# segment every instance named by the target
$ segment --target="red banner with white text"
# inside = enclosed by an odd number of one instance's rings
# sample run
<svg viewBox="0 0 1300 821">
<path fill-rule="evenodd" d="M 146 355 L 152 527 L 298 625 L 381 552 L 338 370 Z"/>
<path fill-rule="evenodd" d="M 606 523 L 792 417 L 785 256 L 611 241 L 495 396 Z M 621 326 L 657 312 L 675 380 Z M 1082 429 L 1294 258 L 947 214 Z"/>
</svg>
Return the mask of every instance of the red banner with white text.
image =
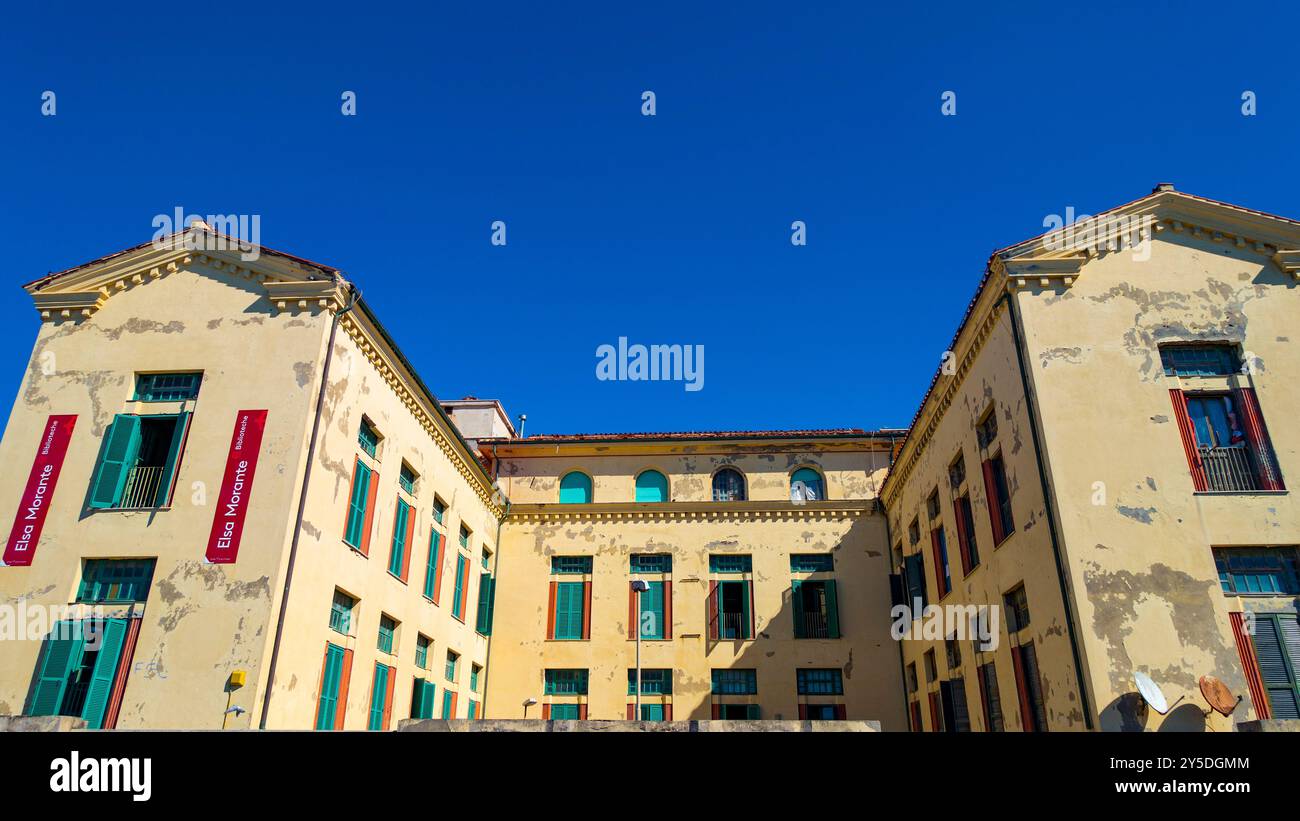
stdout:
<svg viewBox="0 0 1300 821">
<path fill-rule="evenodd" d="M 267 413 L 267 409 L 255 410 L 240 410 L 237 414 L 225 470 L 206 553 L 206 560 L 212 563 L 235 563 L 237 556 L 252 489 Z"/>
<path fill-rule="evenodd" d="M 3 565 L 26 566 L 31 565 L 77 417 L 76 415 L 50 415 L 47 420 L 29 476 L 3 556 Z"/>
</svg>

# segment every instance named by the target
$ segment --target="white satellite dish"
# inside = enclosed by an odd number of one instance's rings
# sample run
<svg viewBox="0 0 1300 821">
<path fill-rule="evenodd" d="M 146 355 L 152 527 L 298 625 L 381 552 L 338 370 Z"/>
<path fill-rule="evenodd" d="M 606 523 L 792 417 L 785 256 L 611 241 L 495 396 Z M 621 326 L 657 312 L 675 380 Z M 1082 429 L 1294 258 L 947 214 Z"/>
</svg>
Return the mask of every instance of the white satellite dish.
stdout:
<svg viewBox="0 0 1300 821">
<path fill-rule="evenodd" d="M 1135 671 L 1134 679 L 1140 694 L 1146 703 L 1159 714 L 1163 715 L 1168 713 L 1171 707 L 1161 689 L 1149 675 L 1140 671 Z M 1184 697 L 1180 697 L 1174 704 L 1180 703 Z"/>
</svg>

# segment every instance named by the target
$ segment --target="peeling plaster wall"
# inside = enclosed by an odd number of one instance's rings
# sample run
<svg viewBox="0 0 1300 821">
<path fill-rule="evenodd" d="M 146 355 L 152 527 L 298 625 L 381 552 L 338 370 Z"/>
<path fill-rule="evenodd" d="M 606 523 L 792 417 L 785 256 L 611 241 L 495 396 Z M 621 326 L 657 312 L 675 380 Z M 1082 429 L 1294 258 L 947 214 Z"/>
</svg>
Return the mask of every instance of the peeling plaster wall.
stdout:
<svg viewBox="0 0 1300 821">
<path fill-rule="evenodd" d="M 414 679 L 418 676 L 435 680 L 438 716 L 447 682 L 443 674 L 448 649 L 459 653 L 457 718 L 466 718 L 469 699 L 481 703 L 485 677 L 480 675 L 478 695 L 469 694 L 470 664 L 486 665 L 487 639 L 474 631 L 484 547 L 491 551 L 495 571 L 497 523 L 492 512 L 346 332 L 337 335 L 289 605 L 269 728 L 307 729 L 314 727 L 326 642 L 354 650 L 345 717 L 346 729 L 365 729 L 376 661 L 397 669 L 391 725 L 409 716 Z M 343 541 L 360 426 L 364 414 L 383 438 L 379 450 L 379 484 L 368 558 Z M 398 478 L 403 459 L 418 474 L 412 514 L 416 521 L 407 584 L 388 572 L 399 487 Z M 443 535 L 441 596 L 437 605 L 423 597 L 435 493 L 448 506 L 442 524 L 437 526 Z M 332 599 L 336 587 L 358 599 L 348 638 L 328 628 Z M 457 551 L 469 557 L 465 622 L 451 614 Z M 382 613 L 400 622 L 392 654 L 380 653 L 376 643 Z M 422 633 L 432 639 L 428 671 L 415 668 L 416 637 Z M 462 521 L 472 530 L 468 551 L 459 548 L 457 535 Z"/>
<path fill-rule="evenodd" d="M 118 722 L 120 728 L 220 728 L 227 705 L 226 682 L 232 670 L 247 670 L 249 684 L 232 695 L 231 704 L 249 711 L 228 726 L 247 727 L 258 702 L 291 521 L 291 506 L 297 497 L 306 436 L 306 419 L 315 394 L 298 380 L 295 363 L 315 361 L 323 351 L 325 322 L 320 316 L 275 314 L 256 283 L 195 265 L 114 295 L 90 319 L 43 323 L 0 446 L 4 462 L 14 468 L 0 475 L 0 498 L 11 516 L 19 498 L 48 414 L 79 415 L 32 567 L 0 567 L 0 604 L 66 605 L 75 597 L 84 557 L 156 557 L 157 564 Z M 156 511 L 82 511 L 105 430 L 118 412 L 159 412 L 159 406 L 130 403 L 136 371 L 204 371 L 171 507 Z M 206 565 L 204 557 L 237 410 L 266 407 L 269 412 L 238 561 L 231 565 Z M 21 713 L 41 648 L 41 641 L 0 642 L 0 712 Z"/>
<path fill-rule="evenodd" d="M 1181 695 L 1198 708 L 1205 706 L 1196 685 L 1199 675 L 1216 674 L 1236 693 L 1247 693 L 1228 618 L 1230 610 L 1295 608 L 1295 601 L 1265 602 L 1230 599 L 1221 592 L 1210 547 L 1300 544 L 1300 508 L 1293 494 L 1195 494 L 1168 391 L 1180 382 L 1163 374 L 1157 345 L 1167 342 L 1206 340 L 1235 342 L 1258 357 L 1255 376 L 1234 378 L 1240 386 L 1254 386 L 1285 480 L 1293 490 L 1300 481 L 1300 432 L 1294 423 L 1300 390 L 1293 376 L 1300 364 L 1292 338 L 1300 304 L 1296 282 L 1255 251 L 1167 230 L 1157 235 L 1149 261 L 1137 261 L 1127 252 L 1107 254 L 1085 264 L 1071 289 L 1020 292 L 1026 339 L 1075 597 L 1080 601 L 1082 636 L 1104 729 L 1202 728 L 1199 713 L 1138 716 L 1131 674 L 1138 669 L 1152 674 L 1171 703 Z M 1249 695 L 1234 718 L 1246 719 Z M 1214 717 L 1214 729 L 1226 729 L 1228 722 Z"/>
<path fill-rule="evenodd" d="M 882 515 L 859 511 L 815 514 L 810 518 L 686 516 L 657 520 L 635 514 L 617 521 L 508 519 L 503 528 L 489 695 L 490 717 L 521 718 L 525 698 L 542 701 L 545 668 L 585 668 L 590 671 L 589 718 L 620 719 L 627 713 L 627 670 L 635 665 L 635 641 L 628 639 L 630 554 L 647 552 L 668 553 L 673 557 L 672 641 L 642 641 L 643 668 L 673 668 L 673 714 L 676 719 L 708 719 L 711 714 L 711 668 L 756 668 L 762 718 L 798 718 L 797 667 L 840 667 L 848 717 L 881 721 L 885 729 L 906 729 L 896 643 L 889 637 L 887 549 Z M 579 467 L 598 477 L 595 502 L 631 499 L 634 471 L 653 463 L 671 476 L 673 500 L 703 498 L 715 456 L 684 457 L 662 454 L 648 457 L 598 456 L 503 460 L 500 472 L 527 482 L 533 493 L 515 492 L 523 499 L 553 502 L 560 472 Z M 712 553 L 752 555 L 757 639 L 752 641 L 710 641 L 707 628 L 708 556 Z M 842 635 L 840 640 L 793 639 L 790 553 L 829 552 L 834 556 Z M 865 488 L 872 463 L 887 454 L 862 453 L 770 454 L 741 457 L 754 497 L 788 500 L 788 467 L 809 460 L 827 466 L 831 499 L 844 499 L 843 488 Z M 550 562 L 553 555 L 593 555 L 591 635 L 590 641 L 546 641 Z M 529 717 L 540 718 L 540 706 L 530 708 Z"/>
<path fill-rule="evenodd" d="M 1004 308 L 914 468 L 901 485 L 891 486 L 887 502 L 891 540 L 905 554 L 922 552 L 929 603 L 941 605 L 1002 605 L 1002 595 L 1023 582 L 1031 615 L 1029 630 L 1038 660 L 1049 730 L 1083 730 L 1085 726 L 1045 511 L 1026 402 L 1018 367 L 1009 316 Z M 939 681 L 926 682 L 924 654 L 933 649 L 940 679 L 963 678 L 972 730 L 985 729 L 976 666 L 994 662 L 1006 731 L 1022 729 L 1006 616 L 1000 619 L 997 649 L 978 653 L 970 640 L 961 643 L 961 667 L 948 670 L 944 641 L 917 637 L 903 641 L 905 663 L 916 665 L 919 690 L 908 698 L 920 701 L 925 730 L 933 729 L 926 694 L 939 691 Z M 981 460 L 1000 451 L 1003 455 L 1016 529 L 995 548 Z M 948 468 L 961 452 L 967 477 L 960 493 L 969 493 L 980 564 L 963 577 L 953 501 L 959 494 L 949 489 Z M 952 590 L 938 602 L 930 530 L 938 524 L 945 532 Z M 975 425 L 991 406 L 998 417 L 997 438 L 988 450 L 979 449 Z M 941 510 L 937 524 L 929 518 L 925 501 L 937 488 Z M 908 526 L 916 518 L 921 540 L 914 546 L 909 543 Z M 943 376 L 936 390 L 945 390 L 951 376 Z"/>
</svg>

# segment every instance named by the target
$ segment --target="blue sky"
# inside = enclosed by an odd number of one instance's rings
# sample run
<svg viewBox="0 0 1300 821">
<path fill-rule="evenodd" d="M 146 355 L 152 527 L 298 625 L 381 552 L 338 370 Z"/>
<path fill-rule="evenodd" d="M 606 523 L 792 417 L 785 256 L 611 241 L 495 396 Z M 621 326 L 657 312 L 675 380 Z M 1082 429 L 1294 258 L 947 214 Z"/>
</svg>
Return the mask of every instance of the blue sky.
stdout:
<svg viewBox="0 0 1300 821">
<path fill-rule="evenodd" d="M 529 433 L 907 425 L 993 249 L 1039 233 L 1048 214 L 1093 213 L 1148 193 L 1155 183 L 1292 217 L 1300 216 L 1295 149 L 1300 131 L 1300 84 L 1291 35 L 1300 14 L 1286 5 L 1053 5 L 1049 8 L 936 3 L 876 8 L 860 3 L 654 3 L 632 12 L 609 4 L 525 3 L 337 6 L 319 2 L 293 9 L 266 4 L 172 4 L 164 15 L 102 5 L 24 4 L 9 10 L 0 37 L 0 210 L 9 298 L 0 301 L 0 393 L 15 396 L 39 322 L 20 283 L 149 239 L 155 214 L 260 214 L 262 243 L 341 268 L 351 276 L 439 397 L 500 398 L 512 415 L 527 412 Z M 621 336 L 633 342 L 705 346 L 705 388 L 690 393 L 679 383 L 597 382 L 595 350 Z M 40 116 L 44 90 L 57 92 L 57 116 Z M 339 113 L 344 90 L 357 93 L 357 117 Z M 507 246 L 490 244 L 492 221 L 506 221 Z M 792 221 L 807 223 L 807 246 L 790 244 Z M 644 90 L 656 92 L 657 116 L 640 115 Z M 1258 115 L 1241 116 L 1244 90 L 1257 94 Z M 944 91 L 957 94 L 957 116 L 939 113 Z"/>
</svg>

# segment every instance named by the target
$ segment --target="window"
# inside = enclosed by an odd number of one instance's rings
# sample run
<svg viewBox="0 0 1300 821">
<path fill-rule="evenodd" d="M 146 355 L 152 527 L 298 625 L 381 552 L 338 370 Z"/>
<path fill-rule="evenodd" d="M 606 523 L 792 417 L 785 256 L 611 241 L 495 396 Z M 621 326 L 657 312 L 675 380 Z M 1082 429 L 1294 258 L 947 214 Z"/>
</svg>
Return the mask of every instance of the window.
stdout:
<svg viewBox="0 0 1300 821">
<path fill-rule="evenodd" d="M 591 477 L 580 471 L 572 471 L 561 477 L 559 503 L 564 504 L 584 504 L 591 503 L 592 497 L 592 482 Z"/>
<path fill-rule="evenodd" d="M 945 533 L 941 523 L 930 530 L 931 532 L 932 559 L 935 571 L 937 600 L 944 598 L 951 589 L 951 579 Z"/>
<path fill-rule="evenodd" d="M 989 501 L 989 510 L 995 545 L 999 544 L 1014 531 L 1010 496 L 1004 463 L 1000 453 L 983 462 L 986 494 Z"/>
<path fill-rule="evenodd" d="M 403 461 L 399 473 L 399 485 L 401 489 L 409 495 L 414 496 L 416 492 L 415 488 L 417 475 L 411 467 Z"/>
<path fill-rule="evenodd" d="M 433 719 L 436 703 L 436 685 L 431 681 L 418 677 L 414 679 L 412 695 L 411 718 L 416 719 Z"/>
<path fill-rule="evenodd" d="M 552 613 L 552 634 L 550 638 L 556 640 L 582 640 L 586 638 L 585 621 L 586 591 L 590 586 L 585 582 L 554 582 L 554 609 Z"/>
<path fill-rule="evenodd" d="M 638 595 L 633 591 L 632 596 L 639 598 L 639 615 L 637 624 L 643 640 L 663 640 L 669 637 L 667 633 L 669 616 L 666 604 L 668 583 L 662 580 L 646 581 L 647 589 Z"/>
<path fill-rule="evenodd" d="M 1230 375 L 1239 372 L 1241 366 L 1240 359 L 1235 346 L 1223 344 L 1197 344 L 1193 345 L 1164 345 L 1160 347 L 1160 354 L 1165 376 L 1201 376 Z"/>
<path fill-rule="evenodd" d="M 672 572 L 672 558 L 670 554 L 633 554 L 630 558 L 630 573 L 635 574 L 667 574 Z"/>
<path fill-rule="evenodd" d="M 834 570 L 834 559 L 832 554 L 826 553 L 822 554 L 792 554 L 790 558 L 791 571 L 801 573 L 824 572 L 830 572 Z"/>
<path fill-rule="evenodd" d="M 1251 638 L 1255 649 L 1262 686 L 1268 699 L 1270 717 L 1274 719 L 1300 719 L 1300 633 L 1300 623 L 1294 613 L 1256 614 L 1254 634 Z"/>
<path fill-rule="evenodd" d="M 442 569 L 442 559 L 441 550 L 442 538 L 440 533 L 435 529 L 431 527 L 430 534 L 423 594 L 425 598 L 437 603 L 439 598 Z"/>
<path fill-rule="evenodd" d="M 423 634 L 417 635 L 417 642 L 415 660 L 416 667 L 422 670 L 429 669 L 428 653 L 433 641 Z"/>
<path fill-rule="evenodd" d="M 962 564 L 963 574 L 968 575 L 980 562 L 975 533 L 972 508 L 968 492 L 954 500 L 954 518 L 958 532 L 959 548 Z"/>
<path fill-rule="evenodd" d="M 553 556 L 552 561 L 552 574 L 577 575 L 590 574 L 592 570 L 592 556 Z"/>
<path fill-rule="evenodd" d="M 928 683 L 934 682 L 937 678 L 937 667 L 935 657 L 935 651 L 932 649 L 926 651 L 923 657 L 926 681 Z"/>
<path fill-rule="evenodd" d="M 57 622 L 45 639 L 32 684 L 25 714 L 34 716 L 47 715 L 77 716 L 86 720 L 88 729 L 99 729 L 113 725 L 117 716 L 108 714 L 111 695 L 118 682 L 118 666 L 127 643 L 129 619 L 106 619 L 92 624 L 88 621 L 70 620 Z"/>
<path fill-rule="evenodd" d="M 363 418 L 359 429 L 358 440 L 361 449 L 372 458 L 377 458 L 377 452 L 380 439 L 381 438 L 369 421 Z"/>
<path fill-rule="evenodd" d="M 134 401 L 145 402 L 175 402 L 197 399 L 202 373 L 158 373 L 156 374 L 137 374 Z"/>
<path fill-rule="evenodd" d="M 105 433 L 92 481 L 88 504 L 91 509 L 133 509 L 166 507 L 171 501 L 177 470 L 180 464 L 191 413 L 140 416 L 127 414 L 117 414 Z"/>
<path fill-rule="evenodd" d="M 919 690 L 919 685 L 917 673 L 917 668 L 915 662 L 907 664 L 906 671 L 906 685 L 908 693 L 915 693 Z"/>
<path fill-rule="evenodd" d="M 469 688 L 471 692 L 478 692 L 479 688 L 479 678 L 483 668 L 477 664 L 472 664 Z"/>
<path fill-rule="evenodd" d="M 964 458 L 962 454 L 958 454 L 954 462 L 951 463 L 948 469 L 948 475 L 950 487 L 954 490 L 958 490 L 965 481 L 965 471 Z"/>
<path fill-rule="evenodd" d="M 382 653 L 392 654 L 394 651 L 394 641 L 398 623 L 394 619 L 382 614 L 379 627 L 377 647 Z"/>
<path fill-rule="evenodd" d="M 756 704 L 714 704 L 715 717 L 724 720 L 758 720 L 760 716 L 760 706 Z"/>
<path fill-rule="evenodd" d="M 442 718 L 447 719 L 454 718 L 456 712 L 457 698 L 458 694 L 453 691 L 444 688 L 442 711 Z"/>
<path fill-rule="evenodd" d="M 928 599 L 926 588 L 923 555 L 919 552 L 904 557 L 903 578 L 906 588 L 907 606 L 913 609 L 912 618 L 921 618 L 919 610 L 927 605 Z M 920 602 L 919 608 L 916 602 Z"/>
<path fill-rule="evenodd" d="M 150 587 L 155 565 L 155 559 L 85 559 L 82 578 L 75 601 L 83 603 L 129 603 L 146 601 Z"/>
<path fill-rule="evenodd" d="M 639 503 L 654 503 L 667 502 L 669 498 L 668 489 L 668 481 L 663 474 L 655 470 L 646 470 L 635 477 L 635 501 Z"/>
<path fill-rule="evenodd" d="M 459 543 L 461 547 L 468 550 L 471 533 L 470 529 L 462 523 L 459 530 Z"/>
<path fill-rule="evenodd" d="M 823 478 L 821 473 L 812 468 L 804 467 L 793 472 L 791 476 L 791 501 L 799 502 L 823 500 L 826 498 Z"/>
<path fill-rule="evenodd" d="M 672 669 L 647 669 L 643 668 L 640 672 L 641 680 L 641 695 L 672 695 Z M 636 669 L 631 667 L 628 671 L 628 695 L 636 695 Z"/>
<path fill-rule="evenodd" d="M 754 637 L 755 629 L 753 621 L 752 592 L 750 580 L 721 580 L 712 582 L 708 600 L 709 614 L 709 637 L 714 640 L 748 640 Z"/>
<path fill-rule="evenodd" d="M 1030 613 L 1027 602 L 1027 595 L 1023 584 L 1018 586 L 1004 595 L 1004 608 L 1006 612 L 1007 629 L 1009 633 L 1019 632 L 1030 624 Z"/>
<path fill-rule="evenodd" d="M 797 689 L 798 695 L 843 695 L 842 675 L 840 669 L 831 668 L 827 669 L 797 669 Z"/>
<path fill-rule="evenodd" d="M 971 728 L 963 678 L 957 677 L 940 683 L 940 697 L 943 713 L 943 726 L 947 732 L 970 732 Z"/>
<path fill-rule="evenodd" d="M 979 680 L 981 699 L 986 730 L 990 732 L 1003 732 L 1005 728 L 998 688 L 995 664 L 991 661 L 978 667 Z"/>
<path fill-rule="evenodd" d="M 1300 564 L 1296 547 L 1279 547 L 1275 548 L 1214 548 L 1213 553 L 1223 592 L 1235 595 L 1300 595 Z"/>
<path fill-rule="evenodd" d="M 446 504 L 439 498 L 435 496 L 433 507 L 433 516 L 436 523 L 443 524 L 444 516 L 446 509 Z"/>
<path fill-rule="evenodd" d="M 372 682 L 371 701 L 367 726 L 368 730 L 374 731 L 387 730 L 389 725 L 395 676 L 395 671 L 390 667 L 381 663 L 376 663 Z"/>
<path fill-rule="evenodd" d="M 717 695 L 757 695 L 756 669 L 736 669 L 712 669 L 712 694 Z"/>
<path fill-rule="evenodd" d="M 1177 389 L 1169 391 L 1196 491 L 1244 492 L 1285 490 L 1281 474 L 1255 391 L 1249 387 L 1227 392 L 1185 392 Z"/>
<path fill-rule="evenodd" d="M 316 730 L 342 729 L 342 721 L 346 705 L 341 702 L 346 700 L 348 678 L 351 665 L 351 652 L 333 643 L 327 643 L 315 726 Z"/>
<path fill-rule="evenodd" d="M 446 655 L 445 670 L 445 676 L 446 680 L 454 683 L 457 675 L 457 669 L 459 658 L 459 654 L 449 650 Z"/>
<path fill-rule="evenodd" d="M 837 588 L 835 580 L 822 580 L 814 581 L 797 579 L 792 581 L 792 609 L 794 621 L 794 638 L 827 639 L 836 639 L 840 637 Z"/>
<path fill-rule="evenodd" d="M 481 554 L 481 565 L 484 570 L 490 570 L 490 565 L 492 552 L 484 547 Z"/>
<path fill-rule="evenodd" d="M 456 557 L 456 569 L 452 615 L 457 619 L 463 621 L 464 617 L 467 592 L 468 572 L 468 560 L 464 555 L 458 553 Z"/>
<path fill-rule="evenodd" d="M 333 595 L 329 621 L 330 629 L 343 635 L 350 635 L 353 610 L 356 604 L 356 599 L 345 593 L 336 589 Z"/>
<path fill-rule="evenodd" d="M 959 642 L 953 638 L 947 638 L 945 642 L 946 659 L 949 670 L 955 669 L 961 666 L 962 660 L 961 652 Z"/>
<path fill-rule="evenodd" d="M 908 536 L 909 544 L 913 546 L 917 545 L 919 542 L 919 518 L 914 518 L 908 527 Z"/>
<path fill-rule="evenodd" d="M 588 695 L 588 669 L 546 669 L 544 675 L 544 695 Z"/>
<path fill-rule="evenodd" d="M 748 555 L 724 555 L 716 554 L 709 557 L 709 572 L 716 574 L 731 574 L 748 573 L 752 571 L 752 557 Z"/>
<path fill-rule="evenodd" d="M 926 505 L 928 518 L 932 522 L 940 518 L 940 503 L 938 489 L 936 488 L 927 498 Z"/>
<path fill-rule="evenodd" d="M 985 415 L 977 424 L 976 428 L 978 445 L 982 448 L 986 448 L 990 447 L 997 437 L 998 429 L 996 409 L 991 407 Z"/>
<path fill-rule="evenodd" d="M 738 470 L 731 468 L 723 468 L 716 472 L 713 477 L 712 487 L 713 491 L 713 501 L 720 502 L 744 501 L 746 497 L 745 481 L 742 475 Z"/>
<path fill-rule="evenodd" d="M 409 548 L 413 533 L 415 516 L 411 515 L 411 509 L 404 499 L 399 498 L 396 503 L 396 508 L 393 529 L 388 572 L 406 582 L 409 566 Z"/>
<path fill-rule="evenodd" d="M 482 635 L 491 635 L 494 616 L 495 580 L 489 572 L 480 573 L 479 597 L 476 615 L 476 632 Z"/>
<path fill-rule="evenodd" d="M 355 461 L 350 494 L 348 514 L 343 541 L 364 554 L 368 554 L 368 547 L 370 528 L 370 512 L 372 511 L 377 490 L 377 475 L 359 456 Z"/>
<path fill-rule="evenodd" d="M 1011 648 L 1015 670 L 1023 727 L 1026 732 L 1044 732 L 1048 729 L 1040 677 L 1036 657 L 1035 647 L 1031 641 Z"/>
</svg>

